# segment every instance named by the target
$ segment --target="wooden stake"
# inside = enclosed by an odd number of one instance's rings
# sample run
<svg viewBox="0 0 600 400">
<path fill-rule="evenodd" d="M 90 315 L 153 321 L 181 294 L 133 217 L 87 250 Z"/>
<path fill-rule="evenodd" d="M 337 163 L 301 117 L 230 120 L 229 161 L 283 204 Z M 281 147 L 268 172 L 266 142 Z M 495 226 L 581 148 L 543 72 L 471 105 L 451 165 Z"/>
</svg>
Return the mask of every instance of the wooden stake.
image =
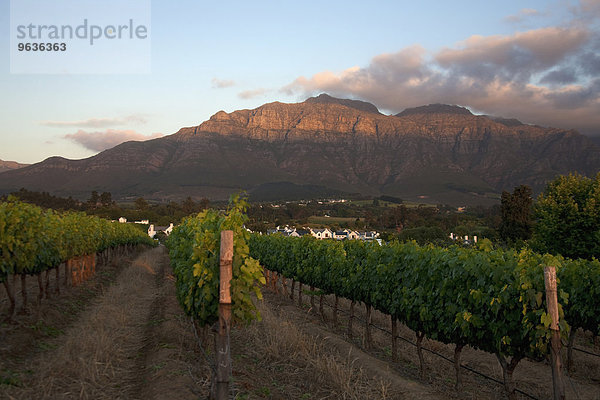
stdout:
<svg viewBox="0 0 600 400">
<path fill-rule="evenodd" d="M 231 311 L 231 292 L 230 288 L 232 276 L 233 244 L 233 231 L 221 231 L 220 260 L 219 313 L 219 319 L 218 334 L 216 338 L 216 359 L 217 363 L 216 390 L 216 400 L 222 400 L 229 399 L 229 383 L 232 369 L 231 366 L 230 341 Z"/>
<path fill-rule="evenodd" d="M 553 381 L 554 397 L 555 400 L 565 400 L 565 391 L 561 368 L 561 344 L 559 326 L 559 316 L 557 296 L 556 267 L 547 265 L 544 269 L 544 275 L 546 291 L 546 297 L 548 312 L 552 319 L 550 327 L 552 332 L 551 345 L 551 360 Z"/>
</svg>

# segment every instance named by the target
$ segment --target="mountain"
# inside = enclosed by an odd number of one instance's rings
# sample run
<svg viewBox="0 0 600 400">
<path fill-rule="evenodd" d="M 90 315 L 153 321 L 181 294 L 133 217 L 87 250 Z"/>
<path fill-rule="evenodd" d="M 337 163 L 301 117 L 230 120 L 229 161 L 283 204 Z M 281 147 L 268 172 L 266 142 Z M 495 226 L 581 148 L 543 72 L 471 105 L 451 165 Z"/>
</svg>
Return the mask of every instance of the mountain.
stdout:
<svg viewBox="0 0 600 400">
<path fill-rule="evenodd" d="M 14 161 L 6 161 L 0 160 L 0 172 L 21 168 L 28 166 L 30 164 L 24 164 L 18 163 Z"/>
<path fill-rule="evenodd" d="M 269 103 L 252 110 L 240 110 L 229 113 L 219 111 L 201 125 L 181 129 L 175 134 L 143 142 L 127 142 L 83 160 L 70 160 L 54 157 L 28 167 L 0 174 L 0 192 L 7 192 L 23 187 L 82 198 L 89 197 L 90 190 L 110 191 L 116 199 L 142 197 L 164 200 L 206 196 L 212 199 L 223 199 L 242 188 L 258 199 L 326 197 L 357 193 L 370 196 L 389 195 L 417 201 L 454 204 L 489 204 L 497 202 L 501 189 L 511 190 L 519 184 L 529 184 L 538 192 L 554 176 L 574 171 L 588 175 L 595 174 L 600 168 L 600 148 L 584 136 L 574 131 L 494 121 L 491 117 L 474 115 L 464 107 L 437 104 L 405 110 L 397 115 L 383 115 L 370 103 L 321 95 L 298 104 Z"/>
</svg>

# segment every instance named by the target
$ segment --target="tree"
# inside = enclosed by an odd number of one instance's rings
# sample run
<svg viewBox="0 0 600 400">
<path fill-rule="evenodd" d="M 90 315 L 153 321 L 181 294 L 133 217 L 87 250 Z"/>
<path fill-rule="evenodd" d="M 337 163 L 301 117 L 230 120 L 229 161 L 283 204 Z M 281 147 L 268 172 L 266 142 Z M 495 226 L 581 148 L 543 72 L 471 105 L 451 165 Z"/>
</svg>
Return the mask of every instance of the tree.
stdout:
<svg viewBox="0 0 600 400">
<path fill-rule="evenodd" d="M 112 205 L 112 196 L 110 192 L 104 192 L 100 195 L 99 199 L 100 203 L 105 207 L 108 207 Z"/>
<path fill-rule="evenodd" d="M 143 197 L 140 197 L 135 200 L 135 207 L 139 210 L 146 210 L 149 206 L 147 202 Z"/>
<path fill-rule="evenodd" d="M 537 250 L 572 258 L 585 258 L 600 257 L 600 173 L 594 178 L 589 178 L 576 174 L 558 177 L 548 185 L 546 189 L 538 198 L 535 208 L 536 225 L 534 231 L 534 245 Z"/>
<path fill-rule="evenodd" d="M 97 191 L 92 191 L 91 194 L 90 198 L 88 199 L 88 203 L 90 207 L 95 208 L 100 199 L 100 198 Z"/>
<path fill-rule="evenodd" d="M 532 189 L 526 185 L 520 185 L 514 189 L 512 194 L 504 190 L 501 197 L 501 224 L 499 230 L 501 238 L 506 242 L 513 243 L 527 240 L 531 237 L 533 221 L 532 218 L 532 208 L 533 204 L 532 193 Z"/>
<path fill-rule="evenodd" d="M 196 211 L 197 213 L 197 206 L 193 199 L 189 196 L 181 203 L 181 207 L 183 211 L 186 215 L 190 215 L 195 213 Z"/>
</svg>

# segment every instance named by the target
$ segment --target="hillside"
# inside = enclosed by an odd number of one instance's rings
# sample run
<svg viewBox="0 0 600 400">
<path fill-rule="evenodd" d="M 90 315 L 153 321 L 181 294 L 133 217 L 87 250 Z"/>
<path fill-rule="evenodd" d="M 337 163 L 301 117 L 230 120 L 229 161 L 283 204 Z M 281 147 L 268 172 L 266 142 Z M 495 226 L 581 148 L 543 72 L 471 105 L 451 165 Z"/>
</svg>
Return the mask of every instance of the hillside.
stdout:
<svg viewBox="0 0 600 400">
<path fill-rule="evenodd" d="M 30 164 L 24 164 L 18 163 L 14 161 L 6 161 L 0 160 L 0 172 L 16 169 L 25 167 L 29 165 Z"/>
<path fill-rule="evenodd" d="M 325 94 L 301 103 L 269 103 L 252 110 L 240 110 L 229 113 L 220 111 L 199 126 L 183 128 L 173 135 L 144 142 L 127 142 L 87 159 L 75 160 L 54 157 L 28 167 L 0 174 L 0 191 L 5 192 L 24 187 L 31 190 L 42 190 L 61 195 L 88 196 L 91 190 L 112 192 L 114 198 L 144 197 L 163 200 L 205 196 L 214 199 L 225 199 L 231 193 L 242 189 L 259 194 L 261 198 L 275 198 L 291 190 L 300 198 L 357 193 L 368 196 L 385 194 L 413 200 L 454 204 L 488 204 L 498 201 L 498 192 L 522 184 L 529 184 L 538 192 L 554 175 L 576 171 L 585 174 L 595 174 L 600 168 L 600 148 L 584 136 L 574 131 L 520 124 L 512 120 L 473 115 L 469 110 L 458 106 L 432 105 L 406 110 L 395 116 L 382 115 L 373 104 L 353 100 L 335 99 Z"/>
</svg>

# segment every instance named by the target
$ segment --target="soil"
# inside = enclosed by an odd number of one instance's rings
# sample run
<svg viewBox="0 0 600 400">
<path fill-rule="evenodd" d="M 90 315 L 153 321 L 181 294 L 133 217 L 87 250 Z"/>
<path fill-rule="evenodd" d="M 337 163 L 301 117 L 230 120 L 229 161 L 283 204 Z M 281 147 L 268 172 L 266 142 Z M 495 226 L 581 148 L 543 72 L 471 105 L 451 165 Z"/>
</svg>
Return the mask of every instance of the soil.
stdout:
<svg viewBox="0 0 600 400">
<path fill-rule="evenodd" d="M 198 329 L 183 312 L 176 299 L 174 281 L 164 247 L 136 251 L 97 268 L 96 275 L 82 285 L 75 287 L 63 287 L 61 270 L 61 295 L 52 294 L 36 305 L 37 279 L 28 278 L 29 297 L 34 302 L 25 312 L 0 325 L 0 399 L 203 399 L 208 397 L 214 358 L 213 333 L 208 329 Z M 318 297 L 312 307 L 309 294 L 304 293 L 302 305 L 282 293 L 280 285 L 277 292 L 264 288 L 265 300 L 258 304 L 263 320 L 246 326 L 234 326 L 231 335 L 233 366 L 232 398 L 241 399 L 505 399 L 502 385 L 467 371 L 463 371 L 463 388 L 456 391 L 454 364 L 425 351 L 425 377 L 420 379 L 418 359 L 414 345 L 414 333 L 402 325 L 398 334 L 407 339 L 398 341 L 399 354 L 398 362 L 392 362 L 390 335 L 372 327 L 373 344 L 368 350 L 363 338 L 365 307 L 356 304 L 352 338 L 347 333 L 349 301 L 340 298 L 337 325 L 332 324 L 332 308 L 325 306 L 324 315 L 319 314 Z M 600 358 L 576 351 L 573 372 L 565 378 L 568 399 L 600 399 Z M 548 363 L 523 360 L 515 371 L 516 387 L 537 399 L 552 398 L 551 372 Z M 468 347 L 463 350 L 462 364 L 501 381 L 502 373 L 496 357 Z M 425 339 L 423 346 L 452 360 L 454 347 Z M 575 345 L 593 353 L 600 353 L 597 339 L 580 333 Z M 389 317 L 374 311 L 372 324 L 390 331 Z M 7 314 L 8 304 L 5 294 L 0 300 L 0 320 Z M 325 296 L 326 305 L 334 304 L 333 296 Z M 54 288 L 56 284 L 53 272 L 49 287 Z"/>
</svg>

